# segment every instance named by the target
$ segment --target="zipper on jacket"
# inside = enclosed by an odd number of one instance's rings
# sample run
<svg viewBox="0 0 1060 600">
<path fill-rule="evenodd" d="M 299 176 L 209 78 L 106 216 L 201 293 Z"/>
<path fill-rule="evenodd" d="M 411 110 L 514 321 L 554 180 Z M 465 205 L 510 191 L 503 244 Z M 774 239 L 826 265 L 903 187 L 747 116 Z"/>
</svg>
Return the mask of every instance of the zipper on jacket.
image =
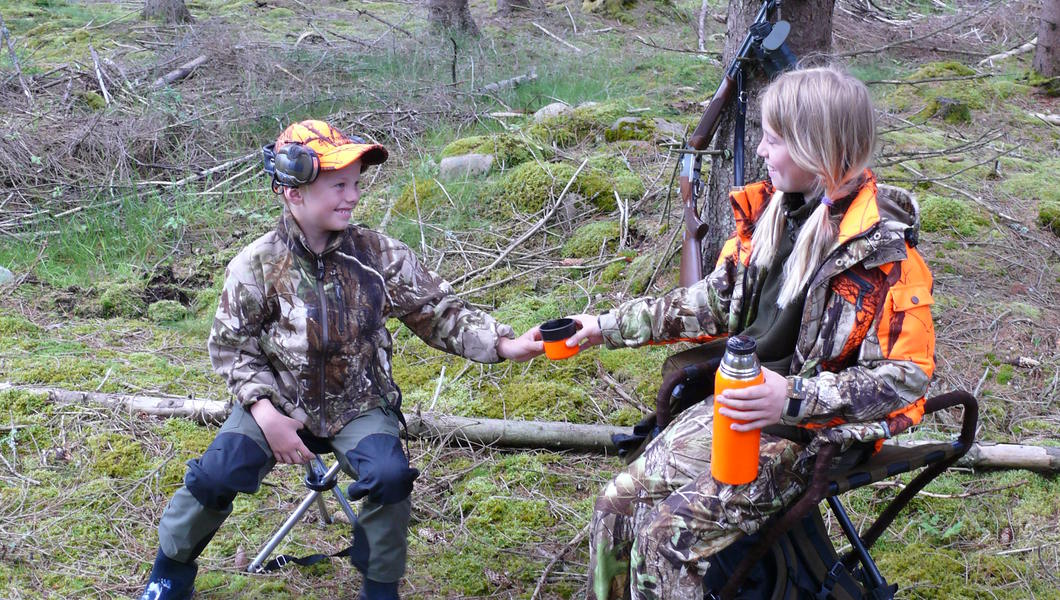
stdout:
<svg viewBox="0 0 1060 600">
<path fill-rule="evenodd" d="M 872 289 L 872 285 L 863 278 L 852 271 L 849 271 L 845 274 L 858 285 L 859 289 L 858 295 L 855 304 L 856 311 L 860 312 L 863 307 L 863 301 L 866 294 Z"/>
<path fill-rule="evenodd" d="M 326 422 L 326 395 L 325 391 L 328 341 L 328 333 L 329 329 L 327 303 L 323 284 L 325 273 L 323 260 L 321 256 L 315 255 L 317 268 L 315 284 L 320 304 L 322 330 L 321 335 L 322 344 L 321 351 L 321 360 L 319 372 L 320 398 L 320 431 L 322 435 L 327 435 Z"/>
</svg>

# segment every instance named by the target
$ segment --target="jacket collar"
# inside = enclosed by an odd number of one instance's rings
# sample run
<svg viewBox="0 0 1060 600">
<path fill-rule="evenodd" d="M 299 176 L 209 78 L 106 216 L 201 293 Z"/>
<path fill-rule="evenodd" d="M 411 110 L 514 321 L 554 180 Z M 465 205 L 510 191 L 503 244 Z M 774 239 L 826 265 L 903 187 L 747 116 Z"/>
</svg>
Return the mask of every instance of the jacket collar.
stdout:
<svg viewBox="0 0 1060 600">
<path fill-rule="evenodd" d="M 290 210 L 285 207 L 276 228 L 277 233 L 291 251 L 300 256 L 311 257 L 316 256 L 310 249 L 305 235 Z M 331 235 L 325 248 L 319 255 L 322 256 L 330 253 L 340 246 L 344 237 L 343 232 L 338 232 Z"/>
</svg>

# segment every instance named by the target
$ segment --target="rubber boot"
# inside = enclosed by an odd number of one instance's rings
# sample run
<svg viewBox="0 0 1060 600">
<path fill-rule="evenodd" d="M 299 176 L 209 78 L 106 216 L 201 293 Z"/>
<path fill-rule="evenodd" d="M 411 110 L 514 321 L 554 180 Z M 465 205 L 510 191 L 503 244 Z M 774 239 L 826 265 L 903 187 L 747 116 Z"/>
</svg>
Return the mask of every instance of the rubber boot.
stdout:
<svg viewBox="0 0 1060 600">
<path fill-rule="evenodd" d="M 194 593 L 194 582 L 198 566 L 194 563 L 182 563 L 169 558 L 160 549 L 157 555 L 149 577 L 147 585 L 139 600 L 190 600 Z"/>
<path fill-rule="evenodd" d="M 400 600 L 398 592 L 398 582 L 387 583 L 377 582 L 364 577 L 364 584 L 357 600 Z"/>
</svg>

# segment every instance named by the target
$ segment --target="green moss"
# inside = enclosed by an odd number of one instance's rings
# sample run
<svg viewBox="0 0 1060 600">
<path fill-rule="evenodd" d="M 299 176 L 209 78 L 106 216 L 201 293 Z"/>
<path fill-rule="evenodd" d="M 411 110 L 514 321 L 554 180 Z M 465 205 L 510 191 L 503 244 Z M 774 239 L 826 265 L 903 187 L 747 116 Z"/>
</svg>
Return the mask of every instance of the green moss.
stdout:
<svg viewBox="0 0 1060 600">
<path fill-rule="evenodd" d="M 188 314 L 188 310 L 177 301 L 169 300 L 162 300 L 153 303 L 148 306 L 147 313 L 148 319 L 154 322 L 169 322 L 183 320 Z"/>
<path fill-rule="evenodd" d="M 921 199 L 921 226 L 924 231 L 931 232 L 937 232 L 954 231 L 963 236 L 972 236 L 981 229 L 987 222 L 978 212 L 963 202 L 954 198 L 943 197 L 932 194 L 924 194 Z"/>
<path fill-rule="evenodd" d="M 0 315 L 0 336 L 9 337 L 31 336 L 35 337 L 42 331 L 40 327 L 30 321 L 19 315 Z"/>
<path fill-rule="evenodd" d="M 633 140 L 648 141 L 654 139 L 657 132 L 657 128 L 653 119 L 637 117 L 624 117 L 617 120 L 605 131 L 604 135 L 606 142 L 628 141 Z"/>
<path fill-rule="evenodd" d="M 45 412 L 50 405 L 47 401 L 47 394 L 33 393 L 16 390 L 5 390 L 0 392 L 0 404 L 3 408 L 3 416 L 22 422 L 26 418 L 35 417 Z"/>
<path fill-rule="evenodd" d="M 1040 203 L 1060 204 L 1060 186 L 1050 184 L 1060 170 L 1060 158 L 1048 158 L 1037 162 L 1025 162 L 1011 163 L 1011 168 L 1020 170 L 1005 178 L 1001 185 L 1003 191 L 1014 196 L 1026 199 L 1038 199 Z"/>
<path fill-rule="evenodd" d="M 551 149 L 544 147 L 524 136 L 506 133 L 483 136 L 473 136 L 456 140 L 447 145 L 441 152 L 442 157 L 456 156 L 471 153 L 494 155 L 494 165 L 503 170 L 531 160 L 548 160 L 553 154 Z"/>
<path fill-rule="evenodd" d="M 270 19 L 275 19 L 288 20 L 296 17 L 296 13 L 291 9 L 284 7 L 280 7 L 276 8 L 272 8 L 269 12 Z"/>
<path fill-rule="evenodd" d="M 500 199 L 509 203 L 522 212 L 531 213 L 539 211 L 552 199 L 558 196 L 574 175 L 577 167 L 568 163 L 548 163 L 528 162 L 508 171 L 498 184 L 497 191 Z M 616 206 L 614 195 L 616 191 L 631 197 L 636 190 L 630 180 L 612 179 L 610 174 L 586 165 L 578 175 L 571 187 L 571 191 L 578 194 L 598 209 L 607 212 L 614 210 Z M 620 183 L 624 183 L 624 187 L 619 191 L 616 186 Z M 626 169 L 626 173 L 635 176 Z"/>
<path fill-rule="evenodd" d="M 1009 364 L 1002 364 L 997 372 L 996 379 L 997 383 L 1004 385 L 1008 384 L 1013 378 L 1015 374 L 1013 366 Z"/>
<path fill-rule="evenodd" d="M 143 315 L 145 308 L 145 303 L 142 298 L 143 285 L 139 283 L 114 283 L 107 286 L 99 296 L 99 304 L 101 316 L 108 317 L 137 317 Z"/>
<path fill-rule="evenodd" d="M 148 454 L 143 446 L 134 438 L 117 433 L 108 432 L 92 436 L 86 441 L 90 450 L 91 464 L 91 470 L 98 475 L 114 478 L 132 478 L 145 471 L 148 464 L 147 458 Z"/>
<path fill-rule="evenodd" d="M 568 241 L 563 245 L 562 252 L 564 256 L 573 257 L 589 258 L 598 256 L 602 253 L 607 254 L 613 252 L 617 245 L 620 234 L 620 228 L 618 223 L 612 220 L 590 222 L 580 227 L 573 233 Z"/>
<path fill-rule="evenodd" d="M 1037 221 L 1042 227 L 1051 231 L 1056 235 L 1060 236 L 1060 201 L 1042 201 L 1039 206 Z"/>
<path fill-rule="evenodd" d="M 589 407 L 589 398 L 585 390 L 575 388 L 567 383 L 553 380 L 545 380 L 539 379 L 518 380 L 507 382 L 494 394 L 487 394 L 479 397 L 475 403 L 475 414 L 490 418 L 528 420 L 549 420 L 579 422 L 583 421 Z"/>
<path fill-rule="evenodd" d="M 75 95 L 90 109 L 94 111 L 103 110 L 106 106 L 105 100 L 99 93 L 89 90 L 80 90 Z"/>
<path fill-rule="evenodd" d="M 625 110 L 616 104 L 605 103 L 579 106 L 566 113 L 547 118 L 528 127 L 527 134 L 543 143 L 563 148 L 571 147 L 584 141 L 601 137 L 614 121 L 625 114 Z"/>
<path fill-rule="evenodd" d="M 619 156 L 612 154 L 602 154 L 590 157 L 587 167 L 591 167 L 596 172 L 602 173 L 610 183 L 611 188 L 624 200 L 632 200 L 639 199 L 644 194 L 645 188 L 641 177 L 631 170 L 628 164 Z"/>
<path fill-rule="evenodd" d="M 925 120 L 929 118 L 936 117 L 947 123 L 956 125 L 970 123 L 971 121 L 971 110 L 968 104 L 962 101 L 939 96 L 931 99 L 925 107 L 918 113 L 918 117 Z"/>
<path fill-rule="evenodd" d="M 627 271 L 628 286 L 631 294 L 638 295 L 646 291 L 655 266 L 654 259 L 651 255 L 642 255 L 633 259 Z"/>
<path fill-rule="evenodd" d="M 413 218 L 417 217 L 417 204 L 419 209 L 419 215 L 425 216 L 435 209 L 447 202 L 448 198 L 445 192 L 434 177 L 416 177 L 405 185 L 394 204 L 394 210 L 400 213 Z"/>
<path fill-rule="evenodd" d="M 941 62 L 934 62 L 925 64 L 906 78 L 911 81 L 933 78 L 961 76 L 971 76 L 976 74 L 975 70 L 956 61 L 945 61 Z"/>
</svg>

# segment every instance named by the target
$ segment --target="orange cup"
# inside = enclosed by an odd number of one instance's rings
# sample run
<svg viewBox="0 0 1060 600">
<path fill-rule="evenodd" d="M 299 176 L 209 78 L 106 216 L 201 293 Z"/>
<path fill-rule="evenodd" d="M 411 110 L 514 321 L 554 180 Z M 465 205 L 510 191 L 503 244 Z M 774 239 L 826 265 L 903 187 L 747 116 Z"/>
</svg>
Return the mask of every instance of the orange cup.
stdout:
<svg viewBox="0 0 1060 600">
<path fill-rule="evenodd" d="M 731 429 L 731 424 L 744 422 L 719 413 L 721 404 L 717 399 L 723 390 L 743 388 L 762 383 L 765 377 L 761 372 L 754 379 L 734 379 L 724 375 L 719 367 L 715 380 L 715 399 L 713 407 L 714 414 L 711 466 L 711 474 L 717 480 L 725 484 L 738 485 L 749 483 L 758 476 L 759 449 L 761 430 L 737 431 Z"/>
<path fill-rule="evenodd" d="M 576 354 L 581 350 L 579 346 L 570 347 L 566 346 L 566 340 L 576 332 L 576 325 L 573 319 L 567 318 L 548 320 L 539 327 L 544 345 L 544 353 L 550 360 L 559 360 L 568 358 Z"/>
</svg>

